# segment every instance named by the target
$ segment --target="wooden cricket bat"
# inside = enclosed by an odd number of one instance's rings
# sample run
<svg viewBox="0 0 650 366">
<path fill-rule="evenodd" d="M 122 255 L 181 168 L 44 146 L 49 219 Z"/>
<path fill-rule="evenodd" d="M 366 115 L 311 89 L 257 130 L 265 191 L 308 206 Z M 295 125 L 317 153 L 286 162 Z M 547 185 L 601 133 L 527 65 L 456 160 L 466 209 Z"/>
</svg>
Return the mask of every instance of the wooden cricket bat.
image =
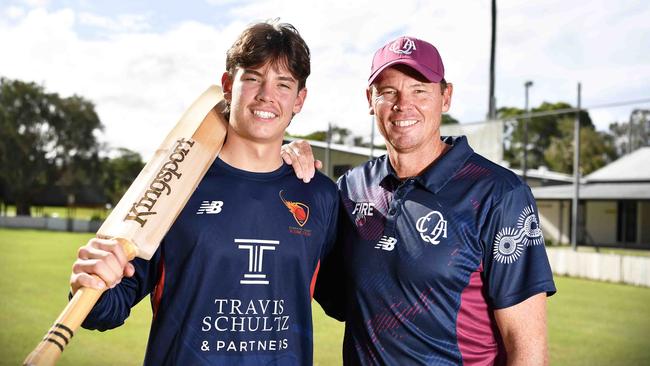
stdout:
<svg viewBox="0 0 650 366">
<path fill-rule="evenodd" d="M 222 113 L 225 104 L 221 88 L 217 86 L 211 86 L 191 105 L 168 135 L 97 232 L 97 237 L 116 239 L 122 246 L 129 260 L 139 257 L 148 260 L 153 256 L 161 241 L 218 154 L 225 140 L 227 125 Z M 104 291 L 91 288 L 81 288 L 75 294 L 43 339 L 24 361 L 24 365 L 54 365 L 76 331 Z"/>
</svg>

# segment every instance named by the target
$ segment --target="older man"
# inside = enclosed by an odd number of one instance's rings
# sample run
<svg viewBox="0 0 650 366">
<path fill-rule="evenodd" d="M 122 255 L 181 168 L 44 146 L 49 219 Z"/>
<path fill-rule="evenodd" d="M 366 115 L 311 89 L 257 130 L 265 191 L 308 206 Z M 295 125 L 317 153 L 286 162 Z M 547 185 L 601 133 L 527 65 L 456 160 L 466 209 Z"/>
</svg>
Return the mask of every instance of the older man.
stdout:
<svg viewBox="0 0 650 366">
<path fill-rule="evenodd" d="M 342 200 L 339 222 L 338 256 L 322 264 L 315 295 L 330 315 L 346 321 L 343 357 L 346 365 L 473 364 L 541 365 L 547 363 L 546 297 L 556 291 L 545 251 L 534 199 L 528 186 L 511 172 L 475 153 L 464 137 L 440 137 L 441 114 L 450 109 L 453 87 L 445 81 L 443 63 L 437 49 L 429 43 L 412 37 L 400 37 L 378 50 L 374 57 L 366 92 L 369 109 L 386 141 L 388 154 L 349 171 L 337 182 Z M 299 169 L 294 150 L 306 148 L 298 144 L 282 155 Z M 345 292 L 339 289 L 340 284 L 346 284 Z"/>
</svg>

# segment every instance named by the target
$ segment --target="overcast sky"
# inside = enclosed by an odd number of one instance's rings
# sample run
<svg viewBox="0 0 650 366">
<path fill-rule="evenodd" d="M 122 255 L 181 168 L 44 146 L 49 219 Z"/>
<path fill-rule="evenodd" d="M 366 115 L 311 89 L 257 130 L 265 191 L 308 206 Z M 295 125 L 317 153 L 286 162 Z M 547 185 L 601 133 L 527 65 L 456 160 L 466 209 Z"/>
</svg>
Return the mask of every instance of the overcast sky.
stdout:
<svg viewBox="0 0 650 366">
<path fill-rule="evenodd" d="M 333 0 L 329 1 L 166 0 L 150 1 L 122 0 L 102 1 L 80 0 L 3 0 L 0 9 L 0 76 L 37 82 L 48 90 L 66 96 L 78 94 L 94 102 L 106 130 L 98 138 L 113 147 L 128 147 L 148 157 L 191 102 L 210 84 L 218 83 L 224 68 L 225 52 L 240 32 L 250 23 L 276 17 L 297 27 L 312 50 L 312 73 L 307 83 L 309 93 L 305 106 L 289 127 L 289 132 L 301 134 L 325 129 L 328 121 L 361 135 L 370 135 L 370 124 L 364 92 L 373 52 L 389 40 L 404 35 L 425 39 L 437 46 L 445 63 L 446 79 L 454 83 L 454 94 L 450 114 L 464 123 L 482 121 L 487 113 L 489 80 L 490 34 L 490 0 L 440 1 Z M 524 107 L 524 84 L 527 79 L 535 82 L 530 91 L 531 106 L 537 106 L 544 101 L 576 103 L 576 84 L 582 82 L 582 104 L 587 107 L 609 103 L 650 98 L 650 2 L 643 0 L 564 0 L 502 1 L 498 2 L 496 106 Z M 633 107 L 650 108 L 648 102 L 624 107 L 593 109 L 590 113 L 598 129 L 606 130 L 610 122 L 627 120 Z"/>
</svg>

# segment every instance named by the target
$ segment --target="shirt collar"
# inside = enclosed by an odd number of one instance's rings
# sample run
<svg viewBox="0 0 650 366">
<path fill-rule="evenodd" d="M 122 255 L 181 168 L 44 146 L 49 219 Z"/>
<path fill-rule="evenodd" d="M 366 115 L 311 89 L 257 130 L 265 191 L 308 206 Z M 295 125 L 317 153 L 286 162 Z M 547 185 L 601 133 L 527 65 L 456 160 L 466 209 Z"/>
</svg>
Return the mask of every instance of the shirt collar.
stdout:
<svg viewBox="0 0 650 366">
<path fill-rule="evenodd" d="M 452 146 L 447 152 L 418 176 L 414 178 L 418 183 L 431 192 L 435 194 L 439 192 L 455 174 L 458 170 L 462 168 L 467 160 L 475 152 L 469 145 L 465 136 L 444 136 L 440 139 L 445 143 Z M 380 175 L 383 181 L 390 176 L 394 180 L 399 181 L 397 174 L 391 165 L 388 156 L 386 155 L 380 158 Z"/>
</svg>

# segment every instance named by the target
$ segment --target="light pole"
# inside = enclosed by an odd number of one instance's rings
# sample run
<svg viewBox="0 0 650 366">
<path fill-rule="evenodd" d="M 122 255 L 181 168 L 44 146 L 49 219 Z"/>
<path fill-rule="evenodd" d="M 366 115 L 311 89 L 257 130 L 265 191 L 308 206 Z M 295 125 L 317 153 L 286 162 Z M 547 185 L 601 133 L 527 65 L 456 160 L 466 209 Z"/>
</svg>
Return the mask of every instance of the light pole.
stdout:
<svg viewBox="0 0 650 366">
<path fill-rule="evenodd" d="M 529 110 L 529 88 L 534 85 L 532 81 L 526 81 L 524 85 L 525 87 L 525 110 L 526 116 L 523 121 L 523 151 L 522 174 L 522 178 L 525 183 L 527 179 L 527 173 L 528 161 L 527 157 L 528 143 L 528 134 Z"/>
</svg>

